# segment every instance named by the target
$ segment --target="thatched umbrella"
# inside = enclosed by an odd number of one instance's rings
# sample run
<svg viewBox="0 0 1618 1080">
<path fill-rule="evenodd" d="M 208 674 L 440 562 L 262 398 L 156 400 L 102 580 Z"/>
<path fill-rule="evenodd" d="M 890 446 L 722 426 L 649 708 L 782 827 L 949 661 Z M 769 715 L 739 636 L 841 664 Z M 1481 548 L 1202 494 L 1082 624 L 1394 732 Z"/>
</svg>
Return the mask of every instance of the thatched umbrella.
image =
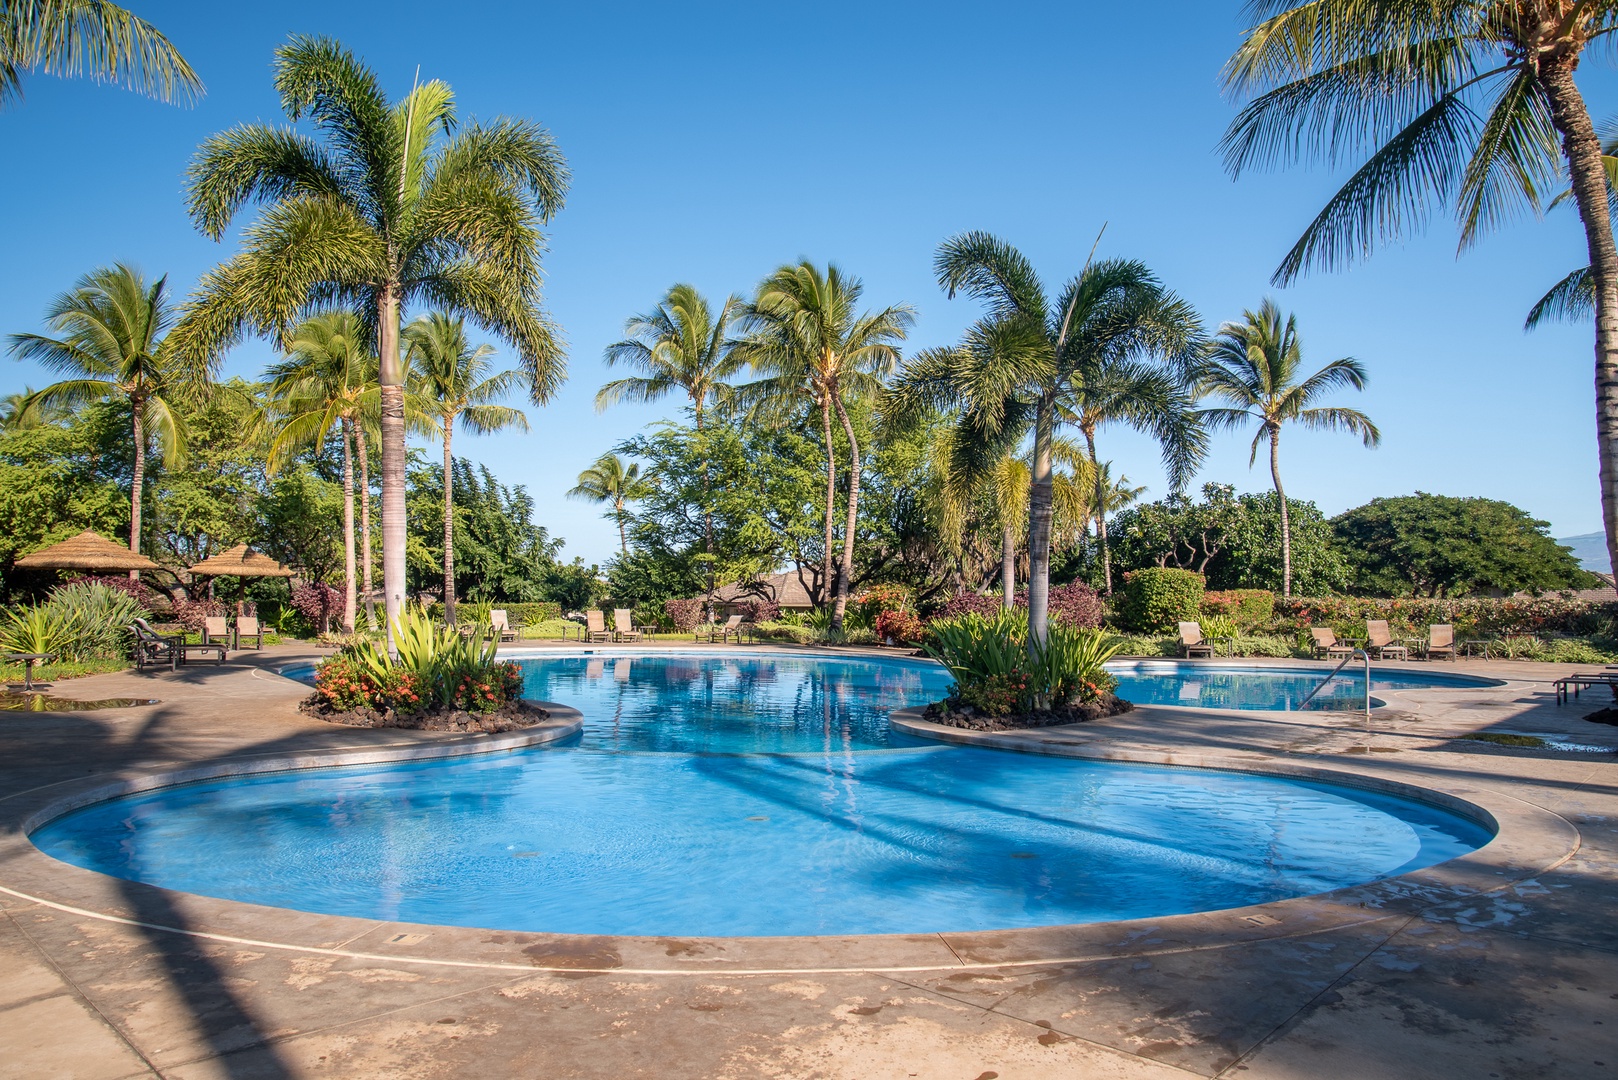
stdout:
<svg viewBox="0 0 1618 1080">
<path fill-rule="evenodd" d="M 19 568 L 74 569 L 92 571 L 155 571 L 162 568 L 150 559 L 91 531 L 85 531 L 78 535 L 22 557 L 14 565 Z"/>
<path fill-rule="evenodd" d="M 295 575 L 294 571 L 283 566 L 271 557 L 252 550 L 245 544 L 241 544 L 226 551 L 211 557 L 190 568 L 191 574 L 199 576 L 234 576 L 240 579 L 239 604 L 245 597 L 245 580 L 250 577 L 291 577 Z"/>
</svg>

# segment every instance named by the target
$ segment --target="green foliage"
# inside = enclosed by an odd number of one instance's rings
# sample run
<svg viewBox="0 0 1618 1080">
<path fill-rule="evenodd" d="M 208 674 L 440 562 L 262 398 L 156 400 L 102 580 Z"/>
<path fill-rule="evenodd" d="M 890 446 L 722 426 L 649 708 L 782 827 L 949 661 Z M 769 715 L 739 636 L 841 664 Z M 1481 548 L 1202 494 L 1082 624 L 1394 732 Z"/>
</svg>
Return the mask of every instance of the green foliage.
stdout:
<svg viewBox="0 0 1618 1080">
<path fill-rule="evenodd" d="M 516 665 L 497 661 L 498 640 L 485 630 L 467 635 L 438 623 L 420 605 L 409 605 L 402 611 L 393 635 L 397 658 L 391 657 L 385 644 L 371 637 L 358 638 L 338 656 L 364 677 L 360 688 L 351 692 L 371 694 L 367 701 L 374 707 L 415 705 L 418 698 L 421 708 L 491 712 L 505 706 L 521 694 L 521 674 Z M 407 686 L 417 697 L 399 700 L 400 686 Z M 406 682 L 399 678 L 401 673 L 412 677 Z"/>
<path fill-rule="evenodd" d="M 1117 682 L 1101 666 L 1119 650 L 1101 631 L 1069 628 L 1061 624 L 1051 625 L 1045 647 L 1034 649 L 1030 656 L 1026 614 L 1013 611 L 987 618 L 974 612 L 931 623 L 923 649 L 955 675 L 954 700 L 994 716 L 1094 699 L 1112 690 Z"/>
<path fill-rule="evenodd" d="M 1229 616 L 1203 614 L 1198 621 L 1205 637 L 1209 639 L 1224 639 L 1236 637 L 1240 631 L 1235 619 Z"/>
<path fill-rule="evenodd" d="M 1242 631 L 1249 631 L 1257 627 L 1266 626 L 1273 620 L 1275 612 L 1275 594 L 1268 589 L 1236 589 L 1205 592 L 1201 605 L 1202 616 L 1228 616 Z"/>
<path fill-rule="evenodd" d="M 502 485 L 488 468 L 457 458 L 452 471 L 455 496 L 454 567 L 457 594 L 470 601 L 491 600 L 509 608 L 509 602 L 556 601 L 571 609 L 578 600 L 578 573 L 556 562 L 563 541 L 552 538 L 544 527 L 533 524 L 534 502 L 523 485 Z M 416 463 L 409 471 L 410 485 L 407 496 L 407 579 L 413 592 L 440 590 L 443 582 L 443 478 L 441 469 Z"/>
<path fill-rule="evenodd" d="M 71 663 L 128 656 L 129 641 L 128 625 L 144 612 L 138 601 L 128 593 L 97 583 L 79 583 L 56 588 L 44 603 L 16 607 L 0 615 L 0 648 L 10 652 L 55 654 L 56 661 Z"/>
<path fill-rule="evenodd" d="M 1456 498 L 1417 493 L 1411 496 L 1378 499 L 1331 519 L 1333 531 L 1352 568 L 1352 592 L 1370 595 L 1458 596 L 1489 589 L 1507 592 L 1592 587 L 1593 576 L 1582 571 L 1570 552 L 1550 538 L 1547 523 L 1533 519 L 1525 511 L 1502 501 L 1479 498 Z"/>
<path fill-rule="evenodd" d="M 1134 630 L 1152 633 L 1173 629 L 1179 621 L 1189 621 L 1198 619 L 1205 587 L 1203 576 L 1192 571 L 1167 568 L 1145 568 L 1124 574 L 1124 593 L 1119 613 L 1125 626 Z"/>
<path fill-rule="evenodd" d="M 0 430 L 0 565 L 5 568 L 8 584 L 12 578 L 11 565 L 20 556 L 89 529 L 111 538 L 127 535 L 130 509 L 126 483 L 129 463 L 112 425 L 101 421 L 114 410 L 100 406 L 86 411 L 70 425 Z"/>
</svg>

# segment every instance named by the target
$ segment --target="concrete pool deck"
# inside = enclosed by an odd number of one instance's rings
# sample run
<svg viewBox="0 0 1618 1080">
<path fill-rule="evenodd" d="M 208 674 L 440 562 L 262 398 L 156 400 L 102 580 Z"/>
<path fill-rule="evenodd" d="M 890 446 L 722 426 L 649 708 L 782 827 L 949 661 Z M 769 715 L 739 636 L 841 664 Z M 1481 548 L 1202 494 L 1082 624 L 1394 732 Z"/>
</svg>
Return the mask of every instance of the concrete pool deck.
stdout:
<svg viewBox="0 0 1618 1080">
<path fill-rule="evenodd" d="M 1472 731 L 1542 734 L 1580 744 L 1618 748 L 1618 729 L 1582 721 L 1600 696 L 1557 709 L 1548 683 L 1571 667 L 1495 661 L 1432 667 L 1509 680 L 1500 687 L 1385 692 L 1369 736 L 1351 714 L 1271 714 L 1147 708 L 1098 724 L 993 737 L 1036 751 L 1289 771 L 1320 770 L 1454 794 L 1503 817 L 1501 839 L 1473 856 L 1387 883 L 1249 909 L 1129 923 L 984 934 L 825 939 L 582 938 L 376 923 L 212 900 L 107 878 L 46 859 L 22 838 L 24 822 L 53 801 L 153 773 L 334 753 L 443 753 L 456 736 L 331 728 L 295 712 L 307 689 L 272 674 L 273 666 L 318 654 L 289 646 L 171 673 L 107 675 L 58 684 L 59 697 L 159 697 L 159 706 L 85 713 L 7 713 L 0 772 L 0 1077 L 576 1076 L 581 1077 L 1126 1077 L 1615 1076 L 1618 1058 L 1618 757 L 1458 742 Z"/>
</svg>

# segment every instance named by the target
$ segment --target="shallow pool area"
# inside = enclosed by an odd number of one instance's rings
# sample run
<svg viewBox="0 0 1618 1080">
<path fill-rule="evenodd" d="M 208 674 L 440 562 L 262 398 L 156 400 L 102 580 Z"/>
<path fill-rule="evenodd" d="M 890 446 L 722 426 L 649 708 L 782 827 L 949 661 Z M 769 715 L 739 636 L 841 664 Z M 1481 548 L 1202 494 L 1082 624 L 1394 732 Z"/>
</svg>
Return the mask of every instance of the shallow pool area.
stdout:
<svg viewBox="0 0 1618 1080">
<path fill-rule="evenodd" d="M 1118 695 L 1136 704 L 1241 710 L 1284 711 L 1300 709 L 1332 711 L 1364 709 L 1365 675 L 1363 666 L 1353 662 L 1332 676 L 1334 665 L 1290 666 L 1243 664 L 1239 662 L 1191 662 L 1148 660 L 1123 660 L 1106 665 L 1119 680 Z M 1387 691 L 1480 688 L 1501 685 L 1498 680 L 1444 672 L 1372 665 L 1371 674 L 1372 707 L 1386 703 L 1375 695 Z M 1310 701 L 1310 694 L 1330 675 L 1326 684 Z"/>
</svg>

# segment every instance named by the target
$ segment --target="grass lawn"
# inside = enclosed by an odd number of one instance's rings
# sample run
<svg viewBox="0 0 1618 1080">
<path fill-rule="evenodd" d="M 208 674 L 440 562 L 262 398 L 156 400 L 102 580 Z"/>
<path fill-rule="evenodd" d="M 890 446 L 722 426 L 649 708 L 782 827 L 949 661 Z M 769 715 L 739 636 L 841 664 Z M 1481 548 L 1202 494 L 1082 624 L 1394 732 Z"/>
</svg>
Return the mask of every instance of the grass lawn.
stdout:
<svg viewBox="0 0 1618 1080">
<path fill-rule="evenodd" d="M 99 659 L 76 663 L 57 663 L 37 665 L 34 669 L 32 678 L 36 682 L 53 682 L 91 675 L 123 671 L 131 667 L 129 659 Z M 22 684 L 25 672 L 24 665 L 20 663 L 0 665 L 0 678 L 9 683 Z"/>
</svg>

